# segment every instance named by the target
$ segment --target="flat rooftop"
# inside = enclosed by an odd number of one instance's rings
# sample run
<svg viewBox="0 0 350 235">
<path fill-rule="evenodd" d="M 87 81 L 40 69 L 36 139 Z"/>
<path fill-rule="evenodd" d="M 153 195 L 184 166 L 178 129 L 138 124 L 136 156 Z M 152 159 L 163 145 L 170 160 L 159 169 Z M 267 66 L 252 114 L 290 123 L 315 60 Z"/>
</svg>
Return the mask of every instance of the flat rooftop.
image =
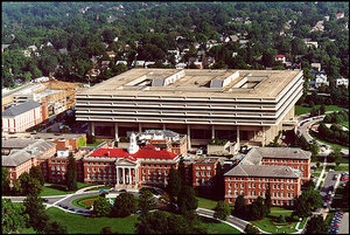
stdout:
<svg viewBox="0 0 350 235">
<path fill-rule="evenodd" d="M 78 95 L 122 95 L 129 96 L 153 96 L 204 97 L 216 96 L 221 97 L 241 97 L 250 98 L 259 97 L 274 98 L 302 71 L 300 70 L 214 70 L 192 69 L 150 69 L 136 68 L 126 72 L 95 85 L 88 89 L 78 93 Z"/>
</svg>

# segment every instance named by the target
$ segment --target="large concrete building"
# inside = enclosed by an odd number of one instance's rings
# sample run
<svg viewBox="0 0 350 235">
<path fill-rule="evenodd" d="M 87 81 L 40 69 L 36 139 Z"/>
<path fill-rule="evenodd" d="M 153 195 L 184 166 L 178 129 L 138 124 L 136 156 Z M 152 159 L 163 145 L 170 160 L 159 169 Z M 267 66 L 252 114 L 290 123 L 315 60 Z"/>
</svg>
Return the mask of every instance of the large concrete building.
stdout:
<svg viewBox="0 0 350 235">
<path fill-rule="evenodd" d="M 142 132 L 146 129 L 167 129 L 189 136 L 188 147 L 208 144 L 211 139 L 227 139 L 242 145 L 264 146 L 270 143 L 285 126 L 293 127 L 296 122 L 294 118 L 294 105 L 302 95 L 303 83 L 303 74 L 301 70 L 239 70 L 159 69 L 132 69 L 76 94 L 76 120 L 90 123 L 90 134 L 100 138 L 119 138 L 127 135 L 128 131 Z"/>
</svg>

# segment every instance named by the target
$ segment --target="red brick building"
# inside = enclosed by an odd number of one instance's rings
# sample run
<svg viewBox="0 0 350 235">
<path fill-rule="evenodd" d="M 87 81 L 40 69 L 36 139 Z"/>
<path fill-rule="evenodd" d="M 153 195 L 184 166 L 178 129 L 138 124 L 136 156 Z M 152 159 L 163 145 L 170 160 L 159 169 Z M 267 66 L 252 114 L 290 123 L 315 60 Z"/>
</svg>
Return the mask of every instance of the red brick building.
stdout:
<svg viewBox="0 0 350 235">
<path fill-rule="evenodd" d="M 47 165 L 46 163 L 48 159 L 55 155 L 56 151 L 56 145 L 48 141 L 41 139 L 17 138 L 4 139 L 3 137 L 2 142 L 2 154 L 1 158 L 2 162 L 2 167 L 5 167 L 9 171 L 8 177 L 10 181 L 11 188 L 15 180 L 17 180 L 22 173 L 27 172 L 29 173 L 31 167 L 35 166 L 40 165 L 44 175 L 48 174 L 47 173 Z"/>
<path fill-rule="evenodd" d="M 243 194 L 247 204 L 251 204 L 259 196 L 264 197 L 268 184 L 270 184 L 270 191 L 273 205 L 280 206 L 294 206 L 294 201 L 301 193 L 301 185 L 310 179 L 310 171 L 311 153 L 298 148 L 285 148 L 253 147 L 247 154 L 243 160 L 224 175 L 225 179 L 225 201 L 230 204 L 234 204 L 236 199 L 239 195 Z"/>
</svg>

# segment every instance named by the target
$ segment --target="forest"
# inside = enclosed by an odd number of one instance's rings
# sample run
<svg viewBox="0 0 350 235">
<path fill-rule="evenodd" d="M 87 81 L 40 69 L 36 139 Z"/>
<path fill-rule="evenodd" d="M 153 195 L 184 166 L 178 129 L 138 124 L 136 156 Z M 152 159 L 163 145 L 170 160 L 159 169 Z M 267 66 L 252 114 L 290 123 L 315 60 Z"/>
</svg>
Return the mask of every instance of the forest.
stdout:
<svg viewBox="0 0 350 235">
<path fill-rule="evenodd" d="M 133 67 L 135 60 L 152 61 L 152 67 L 163 68 L 175 68 L 177 63 L 185 63 L 187 68 L 197 68 L 190 59 L 200 57 L 214 58 L 215 62 L 203 68 L 220 69 L 287 69 L 300 68 L 304 70 L 306 85 L 312 77 L 312 63 L 320 63 L 322 70 L 328 77 L 330 83 L 325 92 L 336 91 L 335 80 L 340 77 L 349 78 L 349 32 L 348 28 L 349 14 L 349 3 L 340 1 L 328 2 L 184 2 L 149 2 L 2 2 L 2 87 L 14 87 L 17 83 L 29 82 L 42 76 L 49 76 L 62 81 L 97 83 L 123 72 Z M 292 66 L 287 67 L 280 62 L 275 62 L 275 55 L 283 54 Z M 101 72 L 92 79 L 86 73 L 97 68 Z M 318 46 L 307 46 L 306 41 L 317 42 Z M 181 56 L 177 58 L 169 50 L 177 50 Z M 113 51 L 116 57 L 111 58 L 106 52 Z M 101 66 L 102 61 L 107 61 L 108 67 Z M 125 64 L 116 62 L 125 60 Z M 237 36 L 235 41 L 231 35 Z"/>
</svg>

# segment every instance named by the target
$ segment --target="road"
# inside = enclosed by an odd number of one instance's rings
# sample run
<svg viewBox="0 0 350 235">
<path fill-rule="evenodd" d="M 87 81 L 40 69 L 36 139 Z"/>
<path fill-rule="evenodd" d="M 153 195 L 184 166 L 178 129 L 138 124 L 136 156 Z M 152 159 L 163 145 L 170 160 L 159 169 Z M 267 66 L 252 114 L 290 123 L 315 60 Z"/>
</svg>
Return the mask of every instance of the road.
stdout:
<svg viewBox="0 0 350 235">
<path fill-rule="evenodd" d="M 241 232 L 244 233 L 244 230 L 249 223 L 250 225 L 250 223 L 239 218 L 234 216 L 230 215 L 227 219 L 226 221 L 221 221 L 235 228 Z M 197 208 L 197 214 L 201 215 L 202 216 L 213 218 L 214 212 L 214 211 L 202 208 Z"/>
<path fill-rule="evenodd" d="M 80 208 L 73 205 L 72 202 L 74 200 L 81 197 L 93 195 L 98 195 L 100 190 L 96 190 L 86 191 L 95 187 L 99 187 L 102 185 L 96 185 L 79 190 L 72 194 L 61 195 L 51 196 L 45 196 L 41 198 L 48 200 L 44 203 L 46 206 L 46 208 L 54 207 L 58 208 L 67 212 L 80 214 L 88 216 L 89 215 L 89 210 Z M 244 233 L 244 229 L 249 222 L 245 221 L 233 216 L 229 216 L 227 221 L 221 221 L 231 226 Z M 198 208 L 196 212 L 200 215 L 208 217 L 213 218 L 214 211 L 202 208 Z M 21 202 L 27 197 L 23 196 L 2 196 L 2 198 L 10 198 L 12 202 Z"/>
<path fill-rule="evenodd" d="M 320 146 L 325 145 L 327 149 L 325 150 L 320 149 L 319 155 L 322 156 L 327 156 L 331 151 L 331 146 L 323 143 L 316 140 L 315 141 L 311 135 L 310 137 L 309 131 L 310 127 L 315 123 L 321 121 L 325 116 L 326 115 L 314 116 L 316 117 L 311 117 L 310 118 L 308 114 L 307 115 L 303 115 L 299 116 L 298 120 L 298 124 L 296 132 L 296 134 L 300 134 L 304 136 L 306 140 L 310 143 L 314 141 Z M 341 152 L 343 156 L 349 156 L 349 148 L 342 148 Z"/>
</svg>

